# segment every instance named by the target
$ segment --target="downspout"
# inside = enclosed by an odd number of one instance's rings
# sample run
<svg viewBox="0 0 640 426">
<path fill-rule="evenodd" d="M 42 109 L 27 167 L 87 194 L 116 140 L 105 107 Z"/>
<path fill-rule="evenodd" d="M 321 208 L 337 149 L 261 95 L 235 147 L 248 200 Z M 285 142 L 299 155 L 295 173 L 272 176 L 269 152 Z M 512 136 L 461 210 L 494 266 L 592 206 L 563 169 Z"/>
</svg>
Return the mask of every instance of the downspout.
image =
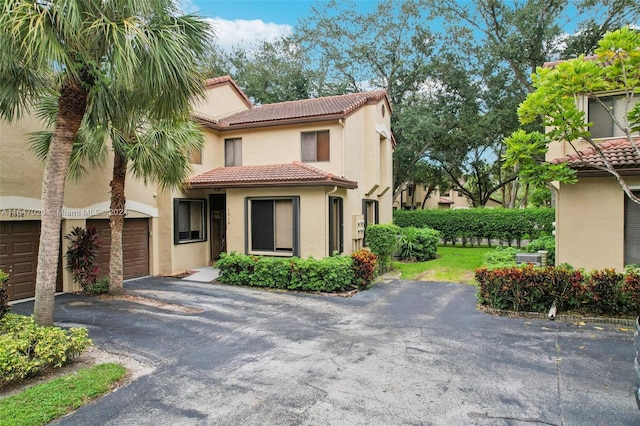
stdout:
<svg viewBox="0 0 640 426">
<path fill-rule="evenodd" d="M 346 124 L 344 120 L 343 119 L 339 119 L 338 121 L 342 128 L 342 172 L 341 176 L 346 178 L 346 152 L 347 154 L 346 145 Z"/>
</svg>

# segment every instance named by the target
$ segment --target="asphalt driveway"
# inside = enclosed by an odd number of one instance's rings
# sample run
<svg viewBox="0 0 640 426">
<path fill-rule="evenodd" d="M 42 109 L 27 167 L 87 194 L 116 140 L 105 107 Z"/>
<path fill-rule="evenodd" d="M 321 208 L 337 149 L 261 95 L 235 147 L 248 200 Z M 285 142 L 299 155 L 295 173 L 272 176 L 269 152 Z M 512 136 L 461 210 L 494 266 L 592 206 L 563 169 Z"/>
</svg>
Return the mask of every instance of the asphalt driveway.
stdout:
<svg viewBox="0 0 640 426">
<path fill-rule="evenodd" d="M 457 425 L 640 425 L 640 414 L 634 402 L 633 334 L 617 326 L 593 325 L 580 326 L 556 322 L 490 316 L 475 310 L 474 287 L 468 285 L 396 281 L 377 284 L 374 288 L 349 298 L 294 294 L 156 278 L 148 278 L 125 284 L 129 293 L 197 309 L 191 313 L 137 303 L 67 295 L 56 298 L 56 325 L 88 327 L 95 345 L 107 351 L 126 354 L 153 366 L 155 370 L 57 422 L 63 425 L 261 425 L 269 424 L 302 425 L 414 424 Z M 31 303 L 16 305 L 17 313 L 30 313 Z"/>
</svg>

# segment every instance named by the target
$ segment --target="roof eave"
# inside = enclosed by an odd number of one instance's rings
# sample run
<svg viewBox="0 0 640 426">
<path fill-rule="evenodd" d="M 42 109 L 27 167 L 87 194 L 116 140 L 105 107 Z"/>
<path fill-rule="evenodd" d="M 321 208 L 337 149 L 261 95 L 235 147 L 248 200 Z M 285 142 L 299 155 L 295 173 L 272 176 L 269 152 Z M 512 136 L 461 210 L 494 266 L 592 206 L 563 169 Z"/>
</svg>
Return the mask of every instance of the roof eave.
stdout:
<svg viewBox="0 0 640 426">
<path fill-rule="evenodd" d="M 231 182 L 209 183 L 190 183 L 185 186 L 186 189 L 214 189 L 237 188 L 271 187 L 301 187 L 324 186 L 335 186 L 348 189 L 355 189 L 358 187 L 357 182 L 347 182 L 327 180 L 298 180 L 300 181 L 276 182 Z"/>
<path fill-rule="evenodd" d="M 345 114 L 340 113 L 338 114 L 324 115 L 320 116 L 304 117 L 260 121 L 256 121 L 248 123 L 230 124 L 225 124 L 216 129 L 223 130 L 230 130 L 254 128 L 258 128 L 280 126 L 307 123 L 329 121 L 337 120 L 346 118 Z"/>
<path fill-rule="evenodd" d="M 583 177 L 602 177 L 613 176 L 608 171 L 600 169 L 592 168 L 573 168 L 576 170 L 578 178 Z M 640 175 L 640 166 L 630 166 L 632 167 L 616 168 L 616 171 L 622 176 L 636 176 Z"/>
</svg>

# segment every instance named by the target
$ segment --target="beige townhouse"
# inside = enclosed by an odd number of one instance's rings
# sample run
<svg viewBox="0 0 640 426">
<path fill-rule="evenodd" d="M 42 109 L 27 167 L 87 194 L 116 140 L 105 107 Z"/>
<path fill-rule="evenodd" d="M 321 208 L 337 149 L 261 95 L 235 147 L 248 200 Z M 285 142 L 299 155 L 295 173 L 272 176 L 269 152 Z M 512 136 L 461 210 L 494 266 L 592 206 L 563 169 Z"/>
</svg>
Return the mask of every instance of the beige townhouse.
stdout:
<svg viewBox="0 0 640 426">
<path fill-rule="evenodd" d="M 621 272 L 628 264 L 640 264 L 640 206 L 627 197 L 615 177 L 603 170 L 604 164 L 599 154 L 584 141 L 572 141 L 572 144 L 555 142 L 551 144 L 546 159 L 553 162 L 564 162 L 577 171 L 578 182 L 573 185 L 554 183 L 556 191 L 556 264 L 567 263 L 578 268 L 592 269 L 613 268 Z M 623 92 L 602 92 L 595 97 L 581 96 L 577 99 L 580 110 L 585 112 L 586 121 L 594 123 L 591 132 L 602 153 L 614 166 L 636 195 L 640 195 L 640 158 L 624 133 L 616 123 L 607 109 L 611 110 L 618 123 L 626 122 L 625 112 L 630 108 Z M 632 137 L 640 145 L 640 138 L 636 131 Z M 579 157 L 573 147 L 582 153 Z"/>
<path fill-rule="evenodd" d="M 224 251 L 273 256 L 324 257 L 336 252 L 347 254 L 364 246 L 364 229 L 368 223 L 390 223 L 392 219 L 392 156 L 394 144 L 390 123 L 391 108 L 385 91 L 378 91 L 255 106 L 229 76 L 206 80 L 206 98 L 194 105 L 194 119 L 202 125 L 207 143 L 201 151 L 191 153 L 193 175 L 180 190 L 165 191 L 129 176 L 126 184 L 127 212 L 123 234 L 124 279 L 153 275 L 173 275 L 215 262 Z M 14 124 L 0 123 L 0 268 L 10 273 L 10 299 L 33 297 L 39 237 L 41 208 L 40 196 L 43 167 L 29 149 L 29 133 L 43 129 L 35 118 L 26 118 Z M 75 226 L 93 225 L 101 231 L 103 243 L 98 261 L 105 275 L 108 267 L 109 237 L 109 209 L 111 166 L 110 159 L 103 167 L 89 171 L 80 182 L 68 181 L 66 186 L 61 237 L 63 256 L 66 245 L 63 237 Z M 59 290 L 67 292 L 79 290 L 60 262 Z"/>
</svg>

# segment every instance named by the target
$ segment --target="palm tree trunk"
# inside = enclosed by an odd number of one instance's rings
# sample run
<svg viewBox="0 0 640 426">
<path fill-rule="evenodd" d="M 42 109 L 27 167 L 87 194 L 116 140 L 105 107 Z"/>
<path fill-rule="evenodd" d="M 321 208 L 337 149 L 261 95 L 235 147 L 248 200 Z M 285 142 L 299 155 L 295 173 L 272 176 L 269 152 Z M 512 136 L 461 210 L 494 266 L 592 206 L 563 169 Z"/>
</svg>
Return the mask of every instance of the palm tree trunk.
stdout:
<svg viewBox="0 0 640 426">
<path fill-rule="evenodd" d="M 111 241 L 109 271 L 110 291 L 117 292 L 123 290 L 123 258 L 122 233 L 124 221 L 126 200 L 125 195 L 125 183 L 128 159 L 115 149 L 114 157 L 113 174 L 111 184 L 110 220 L 111 232 Z"/>
<path fill-rule="evenodd" d="M 43 326 L 54 325 L 54 299 L 60 248 L 60 239 L 65 180 L 74 141 L 86 109 L 87 91 L 81 86 L 76 83 L 67 81 L 62 85 L 58 102 L 58 113 L 52 138 L 44 169 L 41 198 L 42 202 L 41 231 L 39 246 L 35 291 L 34 318 L 37 323 Z"/>
</svg>

